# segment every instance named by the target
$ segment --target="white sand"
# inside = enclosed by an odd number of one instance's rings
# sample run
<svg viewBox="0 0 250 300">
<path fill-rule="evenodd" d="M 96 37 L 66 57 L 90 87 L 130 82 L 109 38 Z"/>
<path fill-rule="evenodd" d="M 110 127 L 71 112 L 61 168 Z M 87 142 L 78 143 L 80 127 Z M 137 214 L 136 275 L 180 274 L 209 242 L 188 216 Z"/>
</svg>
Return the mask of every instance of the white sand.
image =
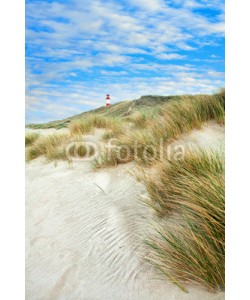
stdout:
<svg viewBox="0 0 250 300">
<path fill-rule="evenodd" d="M 204 125 L 203 124 L 202 130 L 193 130 L 190 134 L 182 135 L 179 140 L 174 142 L 174 144 L 181 144 L 194 148 L 212 148 L 210 149 L 224 148 L 225 138 L 225 130 L 224 126 L 221 126 L 216 123 L 217 122 L 211 121 L 210 122 Z"/>
<path fill-rule="evenodd" d="M 145 217 L 150 219 L 151 211 L 141 203 L 139 196 L 145 193 L 145 188 L 132 177 L 127 171 L 133 164 L 126 165 L 113 169 L 93 172 L 90 163 L 76 163 L 70 167 L 62 161 L 56 166 L 52 164 L 43 164 L 40 158 L 26 165 L 26 299 L 70 299 L 75 300 L 82 299 L 87 300 L 104 299 L 159 300 L 157 299 L 177 300 L 224 299 L 224 293 L 212 294 L 200 288 L 188 287 L 189 293 L 184 293 L 176 286 L 167 280 L 152 266 L 144 261 L 145 250 L 143 242 L 143 237 L 148 230 L 148 223 Z M 196 142 L 204 141 L 205 135 L 199 140 L 199 133 L 195 133 Z M 217 132 L 217 128 L 209 132 L 209 138 Z"/>
<path fill-rule="evenodd" d="M 28 133 L 36 132 L 42 135 L 56 134 L 59 133 L 59 134 L 63 133 L 67 133 L 69 132 L 68 128 L 63 128 L 57 129 L 53 128 L 47 129 L 37 129 L 27 128 L 26 127 L 25 132 Z"/>
</svg>

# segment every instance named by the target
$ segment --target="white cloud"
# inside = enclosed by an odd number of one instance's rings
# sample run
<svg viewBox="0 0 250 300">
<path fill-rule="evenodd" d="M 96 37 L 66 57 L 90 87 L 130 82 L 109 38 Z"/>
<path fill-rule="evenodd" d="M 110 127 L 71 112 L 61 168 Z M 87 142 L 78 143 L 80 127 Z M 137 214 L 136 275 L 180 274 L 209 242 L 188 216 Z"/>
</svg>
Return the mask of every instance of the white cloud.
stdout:
<svg viewBox="0 0 250 300">
<path fill-rule="evenodd" d="M 184 59 L 186 56 L 175 53 L 171 53 L 167 54 L 168 53 L 162 53 L 164 54 L 157 55 L 157 58 L 165 60 L 181 59 Z"/>
<path fill-rule="evenodd" d="M 128 3 L 133 6 L 136 6 L 144 10 L 151 11 L 158 11 L 160 10 L 165 6 L 164 1 L 160 0 L 128 0 Z"/>
<path fill-rule="evenodd" d="M 109 71 L 103 70 L 100 72 L 102 75 L 116 76 L 125 75 L 129 73 L 125 71 Z"/>
</svg>

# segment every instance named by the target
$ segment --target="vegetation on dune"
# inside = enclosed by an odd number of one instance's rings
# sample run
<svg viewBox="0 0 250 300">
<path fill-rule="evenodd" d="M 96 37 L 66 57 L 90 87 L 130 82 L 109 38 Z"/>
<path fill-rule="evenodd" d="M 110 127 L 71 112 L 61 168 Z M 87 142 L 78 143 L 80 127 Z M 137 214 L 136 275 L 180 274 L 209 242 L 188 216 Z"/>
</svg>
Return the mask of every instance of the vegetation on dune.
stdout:
<svg viewBox="0 0 250 300">
<path fill-rule="evenodd" d="M 30 161 L 39 157 L 43 156 L 48 160 L 46 161 L 66 160 L 70 162 L 74 159 L 79 159 L 89 157 L 95 155 L 95 148 L 91 145 L 87 145 L 80 136 L 73 136 L 73 137 L 69 134 L 64 134 L 53 134 L 45 136 L 41 136 L 31 145 L 26 147 L 26 161 Z"/>
<path fill-rule="evenodd" d="M 105 117 L 118 117 L 120 118 L 127 114 L 127 113 L 132 105 L 132 101 L 123 101 L 110 105 L 112 106 L 107 107 L 103 107 L 95 110 L 93 113 L 98 114 L 100 114 Z"/>
<path fill-rule="evenodd" d="M 224 213 L 225 205 L 224 195 L 225 191 L 224 182 L 224 152 L 200 151 L 191 152 L 190 150 L 182 161 L 170 161 L 156 165 L 154 175 L 145 175 L 141 178 L 147 189 L 149 196 L 148 204 L 156 210 L 158 216 L 167 220 L 166 216 L 178 215 L 180 220 L 178 223 L 170 224 L 166 221 L 164 225 L 157 229 L 158 235 L 146 241 L 152 251 L 147 259 L 165 274 L 175 283 L 185 290 L 183 284 L 189 282 L 197 283 L 213 291 L 219 290 L 224 288 L 224 283 L 225 237 L 225 217 Z"/>
<path fill-rule="evenodd" d="M 30 146 L 26 148 L 26 161 L 29 161 L 34 159 L 40 156 L 45 156 L 48 161 L 60 159 L 67 159 L 66 153 L 65 150 L 65 146 L 70 139 L 70 136 L 67 134 L 50 134 L 52 135 L 42 136 L 38 139 Z"/>
<path fill-rule="evenodd" d="M 130 116 L 126 118 L 126 121 L 133 123 L 135 127 L 137 127 L 142 128 L 146 126 L 148 120 L 147 113 L 148 112 L 142 111 L 137 111 Z"/>
<path fill-rule="evenodd" d="M 70 123 L 68 127 L 72 135 L 80 135 L 85 134 L 90 132 L 95 128 L 105 128 L 111 131 L 115 134 L 122 132 L 123 124 L 122 120 L 118 118 L 111 117 L 107 117 L 100 115 L 88 115 L 88 116 L 77 119 L 76 119 Z"/>
<path fill-rule="evenodd" d="M 53 128 L 57 129 L 66 128 L 72 119 L 68 118 L 64 120 L 54 121 L 50 122 L 41 124 L 29 124 L 26 126 L 27 128 L 36 129 L 49 129 Z"/>
<path fill-rule="evenodd" d="M 74 146 L 68 154 L 66 152 L 66 148 L 69 143 L 82 141 L 81 136 L 92 131 L 95 128 L 104 128 L 108 129 L 108 138 L 112 137 L 117 136 L 123 132 L 124 126 L 123 121 L 117 118 L 101 116 L 102 115 L 88 115 L 87 117 L 74 120 L 69 125 L 70 134 L 53 134 L 45 136 L 41 136 L 38 134 L 27 134 L 25 139 L 26 143 L 26 161 L 32 160 L 40 156 L 44 156 L 48 161 L 61 159 L 66 160 L 70 160 L 70 155 L 74 152 L 78 157 L 84 157 L 87 152 L 84 145 L 78 147 L 77 150 L 80 153 L 75 153 Z M 88 154 L 92 155 L 94 150 L 92 149 Z"/>
<path fill-rule="evenodd" d="M 180 161 L 176 160 L 173 160 L 161 162 L 157 162 L 154 166 L 153 176 L 144 177 L 143 180 L 151 197 L 150 198 L 150 204 L 158 213 L 161 217 L 168 214 L 177 207 L 176 197 L 183 197 L 184 186 L 182 181 L 180 179 L 185 179 L 185 188 L 188 196 L 193 192 L 198 198 L 195 200 L 204 202 L 203 197 L 209 197 L 214 198 L 222 195 L 220 189 L 223 177 L 217 176 L 218 174 L 223 175 L 224 173 L 224 158 L 223 149 L 218 152 L 199 150 L 189 150 L 185 155 L 185 159 Z M 198 189 L 198 181 L 202 186 L 206 181 L 208 185 L 204 185 L 202 192 Z M 197 185 L 193 185 L 195 179 Z"/>
<path fill-rule="evenodd" d="M 133 160 L 130 154 L 130 149 L 125 146 L 120 146 L 117 142 L 107 147 L 106 146 L 101 149 L 100 154 L 93 162 L 93 166 L 95 169 L 106 168 L 114 167 L 118 165 L 118 164 L 122 164 L 130 162 Z"/>
<path fill-rule="evenodd" d="M 94 169 L 98 169 L 105 168 L 113 167 L 118 165 L 119 161 L 118 161 L 116 153 L 112 150 L 108 153 L 109 150 L 106 148 L 104 148 L 98 157 L 94 159 L 93 164 Z"/>
<path fill-rule="evenodd" d="M 105 131 L 102 137 L 103 140 L 106 141 L 110 140 L 110 139 L 115 137 L 115 135 L 112 131 L 108 130 L 109 131 Z"/>
<path fill-rule="evenodd" d="M 39 138 L 40 134 L 35 132 L 28 132 L 30 133 L 26 133 L 25 138 L 25 147 L 28 146 L 32 145 L 35 141 Z"/>
<path fill-rule="evenodd" d="M 137 163 L 148 166 L 151 162 L 160 157 L 161 143 L 163 143 L 165 147 L 170 144 L 182 134 L 187 133 L 194 129 L 199 129 L 205 123 L 211 120 L 215 120 L 220 124 L 224 124 L 225 116 L 225 93 L 223 89 L 221 92 L 213 95 L 184 96 L 174 98 L 161 107 L 154 113 L 145 111 L 137 112 L 128 117 L 126 120 L 134 125 L 131 130 L 123 131 L 123 134 L 118 136 L 118 146 L 125 149 L 129 158 L 127 161 L 135 160 Z M 103 155 L 102 159 L 106 162 L 109 162 L 115 166 L 121 161 L 119 157 L 120 153 L 116 150 L 113 150 L 112 155 L 112 159 L 109 159 Z M 99 166 L 102 165 L 101 160 L 99 162 Z M 106 155 L 110 153 L 107 150 Z"/>
<path fill-rule="evenodd" d="M 109 140 L 118 138 L 123 134 L 126 129 L 125 123 L 124 126 L 119 127 L 121 128 L 116 128 L 115 130 L 109 129 L 104 132 L 102 136 L 102 140 L 105 142 L 109 141 Z"/>
</svg>

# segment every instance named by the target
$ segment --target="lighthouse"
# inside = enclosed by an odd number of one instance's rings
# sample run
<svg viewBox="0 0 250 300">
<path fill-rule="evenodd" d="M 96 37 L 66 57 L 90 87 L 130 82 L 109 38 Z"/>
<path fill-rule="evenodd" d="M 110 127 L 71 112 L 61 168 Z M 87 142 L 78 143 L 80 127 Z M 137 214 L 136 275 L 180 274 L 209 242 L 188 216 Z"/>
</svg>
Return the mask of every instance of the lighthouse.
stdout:
<svg viewBox="0 0 250 300">
<path fill-rule="evenodd" d="M 110 96 L 108 93 L 106 96 L 106 106 L 110 106 Z"/>
</svg>

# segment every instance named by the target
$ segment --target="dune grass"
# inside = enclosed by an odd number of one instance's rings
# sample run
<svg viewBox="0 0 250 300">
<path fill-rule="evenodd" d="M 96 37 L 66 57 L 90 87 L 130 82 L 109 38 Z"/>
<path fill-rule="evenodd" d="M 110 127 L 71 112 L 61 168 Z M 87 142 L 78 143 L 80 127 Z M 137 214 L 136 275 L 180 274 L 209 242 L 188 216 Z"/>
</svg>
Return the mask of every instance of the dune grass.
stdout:
<svg viewBox="0 0 250 300">
<path fill-rule="evenodd" d="M 215 152 L 211 151 L 201 151 L 196 150 L 195 152 L 189 151 L 183 161 L 170 161 L 155 165 L 155 171 L 153 175 L 144 175 L 141 179 L 145 185 L 149 195 L 148 204 L 155 209 L 158 215 L 165 220 L 174 215 L 179 217 L 180 221 L 171 225 L 167 222 L 157 229 L 158 235 L 146 241 L 151 250 L 148 260 L 164 273 L 175 283 L 185 290 L 185 283 L 197 283 L 213 292 L 224 288 L 225 232 L 225 217 L 224 213 L 225 205 L 224 195 L 225 191 L 224 184 L 224 153 L 220 151 Z"/>
<path fill-rule="evenodd" d="M 118 136 L 123 132 L 124 126 L 123 120 L 116 118 L 112 117 L 108 117 L 100 115 L 89 115 L 88 117 L 75 120 L 69 124 L 70 134 L 56 134 L 45 136 L 40 137 L 36 134 L 30 135 L 26 138 L 26 161 L 32 160 L 40 156 L 44 156 L 48 161 L 61 159 L 66 160 L 70 160 L 64 148 L 72 141 L 81 141 L 80 136 L 90 132 L 95 128 L 104 128 L 108 130 L 108 138 Z M 84 145 L 77 147 L 79 153 L 75 153 L 74 146 L 70 151 L 70 155 L 73 153 L 79 157 L 85 157 L 85 154 L 88 154 Z M 90 149 L 90 155 L 92 154 L 93 150 Z"/>
<path fill-rule="evenodd" d="M 137 127 L 145 127 L 148 119 L 147 114 L 146 112 L 142 111 L 137 111 L 127 118 L 127 120 L 131 122 Z"/>
<path fill-rule="evenodd" d="M 70 135 L 66 134 L 50 134 L 52 135 L 42 136 L 38 139 L 30 146 L 26 147 L 26 161 L 29 161 L 34 159 L 40 156 L 45 156 L 45 158 L 49 161 L 61 159 L 66 160 L 68 160 L 65 150 L 65 147 L 70 140 Z"/>
<path fill-rule="evenodd" d="M 150 164 L 160 157 L 161 151 L 160 145 L 163 143 L 165 147 L 170 144 L 182 134 L 188 133 L 194 129 L 200 129 L 203 124 L 211 120 L 214 120 L 220 124 L 223 125 L 225 121 L 225 93 L 224 90 L 216 94 L 210 95 L 182 96 L 169 101 L 158 110 L 157 114 L 153 114 L 144 112 L 136 112 L 125 120 L 132 123 L 137 127 L 130 130 L 119 132 L 121 133 L 118 137 L 120 147 L 126 148 L 129 153 L 130 158 L 126 161 L 134 160 L 141 165 L 150 166 Z M 115 166 L 120 162 L 119 156 L 115 157 L 116 155 L 120 155 L 119 151 L 112 151 L 112 160 L 105 156 L 105 152 L 102 159 L 106 162 L 108 161 Z M 105 139 L 108 139 L 108 134 Z M 101 167 L 101 160 L 99 163 Z"/>
<path fill-rule="evenodd" d="M 109 131 L 105 131 L 102 137 L 103 140 L 106 141 L 110 140 L 110 139 L 115 137 L 115 135 L 112 131 L 108 130 Z"/>
<path fill-rule="evenodd" d="M 99 156 L 96 158 L 94 160 L 92 165 L 95 170 L 103 168 L 107 168 L 114 167 L 118 165 L 119 161 L 117 158 L 117 156 L 114 150 L 107 150 L 105 147 L 101 152 Z"/>
<path fill-rule="evenodd" d="M 224 124 L 225 114 L 225 96 L 223 92 L 211 95 L 183 96 L 170 101 L 162 106 L 157 117 L 148 121 L 147 132 L 150 138 L 154 138 L 153 144 L 157 144 L 162 139 L 167 142 L 177 138 L 182 134 L 187 133 L 194 129 L 200 129 L 203 124 L 211 120 L 214 120 L 221 124 Z M 130 139 L 134 139 L 133 135 Z"/>
<path fill-rule="evenodd" d="M 149 126 L 152 119 L 156 119 L 161 111 L 161 108 L 157 106 L 155 107 L 146 108 L 138 110 L 137 110 L 130 115 L 125 117 L 124 120 L 132 124 L 132 129 L 140 129 L 145 128 Z"/>
<path fill-rule="evenodd" d="M 102 128 L 107 129 L 115 134 L 121 133 L 123 125 L 122 119 L 118 118 L 105 116 L 101 115 L 88 115 L 88 116 L 73 120 L 73 121 L 69 123 L 68 127 L 72 135 L 82 135 L 90 132 L 95 128 Z"/>
<path fill-rule="evenodd" d="M 93 162 L 93 168 L 96 169 L 106 168 L 115 167 L 119 164 L 122 164 L 130 162 L 134 159 L 132 157 L 130 154 L 130 149 L 123 145 L 119 146 L 119 141 L 118 143 L 114 143 L 113 142 L 112 147 L 107 147 L 106 145 L 101 149 L 100 154 Z"/>
<path fill-rule="evenodd" d="M 47 161 L 66 160 L 70 162 L 75 159 L 87 158 L 95 155 L 95 148 L 91 145 L 86 144 L 81 137 L 76 135 L 74 136 L 64 133 L 59 133 L 55 134 L 52 134 L 44 136 L 39 136 L 33 143 L 26 146 L 26 160 L 27 162 L 37 158 L 41 156 L 45 157 Z"/>
<path fill-rule="evenodd" d="M 135 160 L 139 165 L 150 166 L 155 159 L 159 159 L 162 151 L 161 146 L 163 144 L 165 148 L 182 134 L 187 133 L 194 129 L 200 129 L 203 124 L 211 120 L 214 120 L 223 125 L 225 120 L 225 93 L 223 89 L 222 92 L 212 95 L 183 96 L 175 98 L 158 109 L 158 114 L 154 114 L 143 112 L 137 112 L 130 116 L 127 120 L 135 125 L 135 128 L 132 128 L 121 133 L 118 137 L 119 145 L 126 149 L 130 156 L 127 161 Z M 113 151 L 111 160 L 104 156 L 105 163 L 102 163 L 104 167 L 108 161 L 115 166 L 121 161 L 119 157 L 119 151 Z M 101 159 L 98 166 L 102 165 Z"/>
<path fill-rule="evenodd" d="M 30 133 L 26 133 L 25 138 L 25 147 L 28 146 L 32 145 L 35 141 L 39 138 L 40 134 L 35 132 L 28 132 Z"/>
<path fill-rule="evenodd" d="M 102 138 L 103 141 L 109 141 L 111 139 L 118 138 L 122 133 L 122 131 L 119 132 L 119 131 L 108 130 L 104 132 Z"/>
</svg>

